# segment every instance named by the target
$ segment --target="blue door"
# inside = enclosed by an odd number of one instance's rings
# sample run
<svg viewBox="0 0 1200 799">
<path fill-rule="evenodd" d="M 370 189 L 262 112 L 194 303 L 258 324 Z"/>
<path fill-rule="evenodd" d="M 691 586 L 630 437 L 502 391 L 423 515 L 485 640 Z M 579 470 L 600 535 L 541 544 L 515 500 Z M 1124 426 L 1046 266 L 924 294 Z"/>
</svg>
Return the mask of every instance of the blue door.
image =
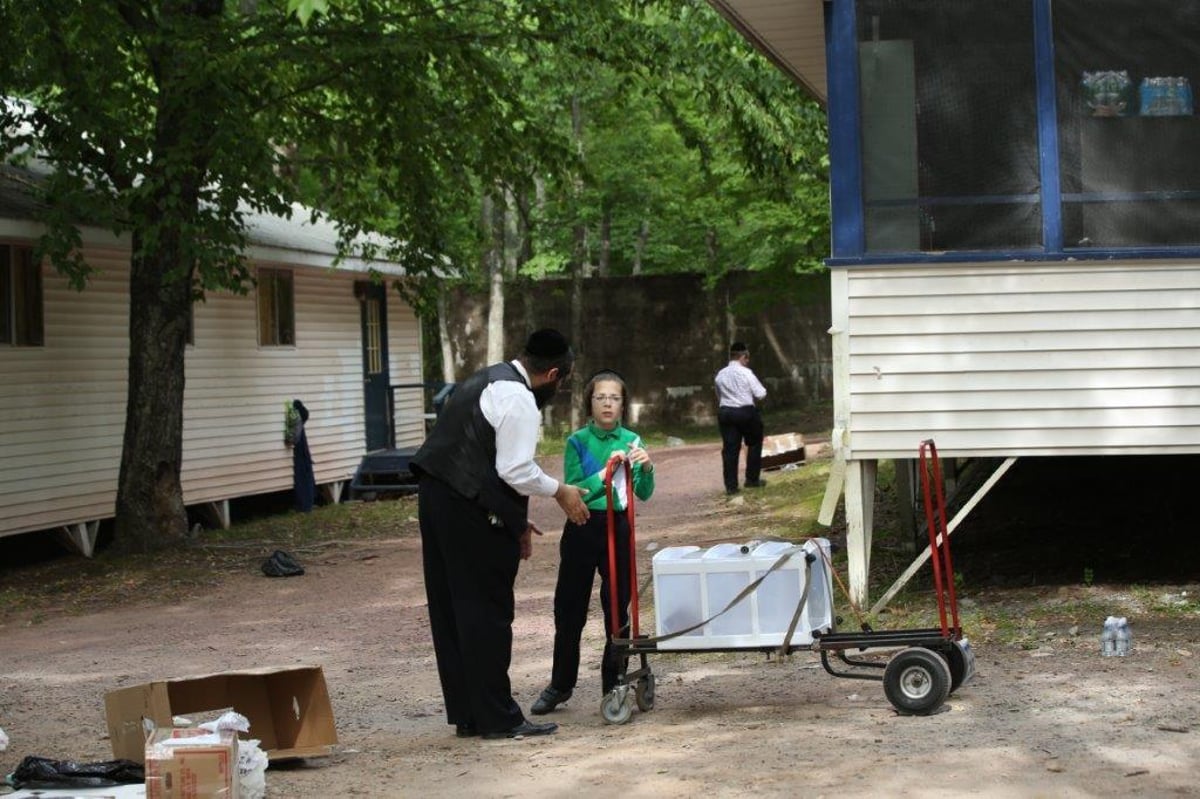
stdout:
<svg viewBox="0 0 1200 799">
<path fill-rule="evenodd" d="M 390 441 L 392 421 L 389 417 L 389 398 L 388 394 L 390 379 L 387 343 L 386 285 L 373 282 L 361 281 L 355 286 L 361 305 L 361 322 L 366 448 L 368 452 L 388 448 Z"/>
</svg>

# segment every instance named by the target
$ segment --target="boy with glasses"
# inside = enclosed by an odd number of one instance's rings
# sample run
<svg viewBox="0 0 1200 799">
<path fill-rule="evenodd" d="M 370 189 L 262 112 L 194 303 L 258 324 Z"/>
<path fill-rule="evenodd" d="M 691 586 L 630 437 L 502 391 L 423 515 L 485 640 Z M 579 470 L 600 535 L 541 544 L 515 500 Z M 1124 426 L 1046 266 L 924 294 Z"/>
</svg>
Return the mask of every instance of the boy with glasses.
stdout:
<svg viewBox="0 0 1200 799">
<path fill-rule="evenodd" d="M 590 418 L 588 424 L 568 437 L 564 455 L 564 482 L 581 487 L 590 516 L 584 524 L 566 522 L 560 545 L 560 563 L 554 601 L 555 637 L 552 679 L 531 708 L 532 715 L 545 715 L 570 698 L 578 678 L 581 638 L 591 600 L 594 575 L 599 572 L 601 579 L 600 601 L 604 617 L 606 640 L 601 668 L 603 697 L 616 686 L 620 666 L 612 652 L 610 595 L 614 582 L 609 572 L 607 515 L 608 501 L 604 480 L 607 463 L 614 453 L 623 453 L 631 465 L 634 496 L 643 502 L 654 493 L 654 467 L 639 435 L 621 425 L 628 395 L 623 378 L 613 370 L 603 370 L 592 376 L 584 391 L 585 415 Z M 616 584 L 620 630 L 627 628 L 630 595 L 629 574 L 629 531 L 624 490 L 619 492 L 614 479 L 613 495 L 617 573 Z"/>
</svg>

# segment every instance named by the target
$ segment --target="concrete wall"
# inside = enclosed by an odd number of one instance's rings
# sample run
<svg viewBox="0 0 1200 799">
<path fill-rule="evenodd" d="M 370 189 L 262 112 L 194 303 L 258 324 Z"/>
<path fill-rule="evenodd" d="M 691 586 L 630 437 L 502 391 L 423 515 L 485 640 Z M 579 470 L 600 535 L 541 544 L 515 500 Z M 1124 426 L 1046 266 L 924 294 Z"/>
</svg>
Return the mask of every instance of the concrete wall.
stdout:
<svg viewBox="0 0 1200 799">
<path fill-rule="evenodd" d="M 631 394 L 629 422 L 708 423 L 715 421 L 716 404 L 712 383 L 715 372 L 726 364 L 728 347 L 733 340 L 744 341 L 751 348 L 752 367 L 769 391 L 769 407 L 802 407 L 832 399 L 831 353 L 828 333 L 830 314 L 828 274 L 797 276 L 779 290 L 763 284 L 752 274 L 742 272 L 709 287 L 700 275 L 668 275 L 585 279 L 583 289 L 584 324 L 575 346 L 579 359 L 576 372 L 584 378 L 604 366 L 624 374 Z M 571 333 L 571 280 L 515 281 L 506 286 L 506 354 L 518 352 L 528 332 L 547 325 Z M 486 357 L 487 292 L 458 289 L 451 299 L 450 330 L 458 380 L 483 365 Z M 566 402 L 558 402 L 559 412 L 566 411 Z"/>
</svg>

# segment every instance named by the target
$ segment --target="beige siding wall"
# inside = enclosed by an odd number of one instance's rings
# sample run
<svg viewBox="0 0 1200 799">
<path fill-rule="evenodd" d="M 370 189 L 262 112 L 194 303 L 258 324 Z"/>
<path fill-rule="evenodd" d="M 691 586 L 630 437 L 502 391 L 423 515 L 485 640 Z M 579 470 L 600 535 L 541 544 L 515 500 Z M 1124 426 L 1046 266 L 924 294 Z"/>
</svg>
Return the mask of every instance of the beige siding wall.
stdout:
<svg viewBox="0 0 1200 799">
<path fill-rule="evenodd" d="M 284 403 L 299 397 L 311 411 L 308 432 L 318 484 L 349 479 L 365 449 L 359 305 L 353 294 L 353 282 L 363 274 L 299 267 L 294 272 L 297 345 L 293 347 L 258 347 L 256 297 L 214 293 L 195 309 L 195 343 L 186 353 L 187 379 L 184 407 L 184 500 L 191 504 L 292 488 L 292 451 L 283 444 Z M 124 251 L 91 249 L 85 256 L 100 271 L 84 293 L 73 292 L 51 269 L 45 268 L 45 347 L 0 349 L 0 535 L 112 517 L 124 424 L 128 343 L 127 259 Z M 390 363 L 393 383 L 420 380 L 419 326 L 410 308 L 393 293 L 388 298 Z M 396 415 L 401 422 L 411 413 L 399 436 L 405 444 L 420 443 L 423 429 L 417 409 L 402 407 Z"/>
<path fill-rule="evenodd" d="M 912 457 L 920 441 L 932 436 L 944 455 L 1168 454 L 1200 452 L 1200 265 L 1193 263 L 1072 263 L 853 268 L 834 281 L 835 328 L 847 330 L 843 401 L 849 457 L 857 459 Z"/>
<path fill-rule="evenodd" d="M 128 340 L 128 271 L 125 253 L 95 249 L 86 256 L 97 272 L 85 294 L 74 291 L 54 271 L 43 268 L 45 347 L 12 347 L 0 344 L 0 535 L 112 516 L 124 426 Z"/>
</svg>

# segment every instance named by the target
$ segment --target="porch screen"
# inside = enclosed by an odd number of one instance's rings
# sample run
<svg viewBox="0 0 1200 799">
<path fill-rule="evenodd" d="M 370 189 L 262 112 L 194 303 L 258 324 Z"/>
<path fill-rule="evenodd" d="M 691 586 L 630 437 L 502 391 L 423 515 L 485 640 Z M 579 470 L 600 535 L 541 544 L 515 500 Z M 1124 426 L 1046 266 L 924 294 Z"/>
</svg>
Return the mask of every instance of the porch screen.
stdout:
<svg viewBox="0 0 1200 799">
<path fill-rule="evenodd" d="M 1200 117 L 1195 116 L 1194 88 L 1200 81 L 1200 3 L 1160 0 L 1055 0 L 1053 5 L 1056 87 L 1065 248 L 1200 245 Z"/>
<path fill-rule="evenodd" d="M 1033 248 L 1042 245 L 1039 187 L 1032 18 L 1032 3 L 1007 0 L 864 0 L 857 5 L 863 152 L 863 190 L 867 252 L 886 252 Z"/>
</svg>

